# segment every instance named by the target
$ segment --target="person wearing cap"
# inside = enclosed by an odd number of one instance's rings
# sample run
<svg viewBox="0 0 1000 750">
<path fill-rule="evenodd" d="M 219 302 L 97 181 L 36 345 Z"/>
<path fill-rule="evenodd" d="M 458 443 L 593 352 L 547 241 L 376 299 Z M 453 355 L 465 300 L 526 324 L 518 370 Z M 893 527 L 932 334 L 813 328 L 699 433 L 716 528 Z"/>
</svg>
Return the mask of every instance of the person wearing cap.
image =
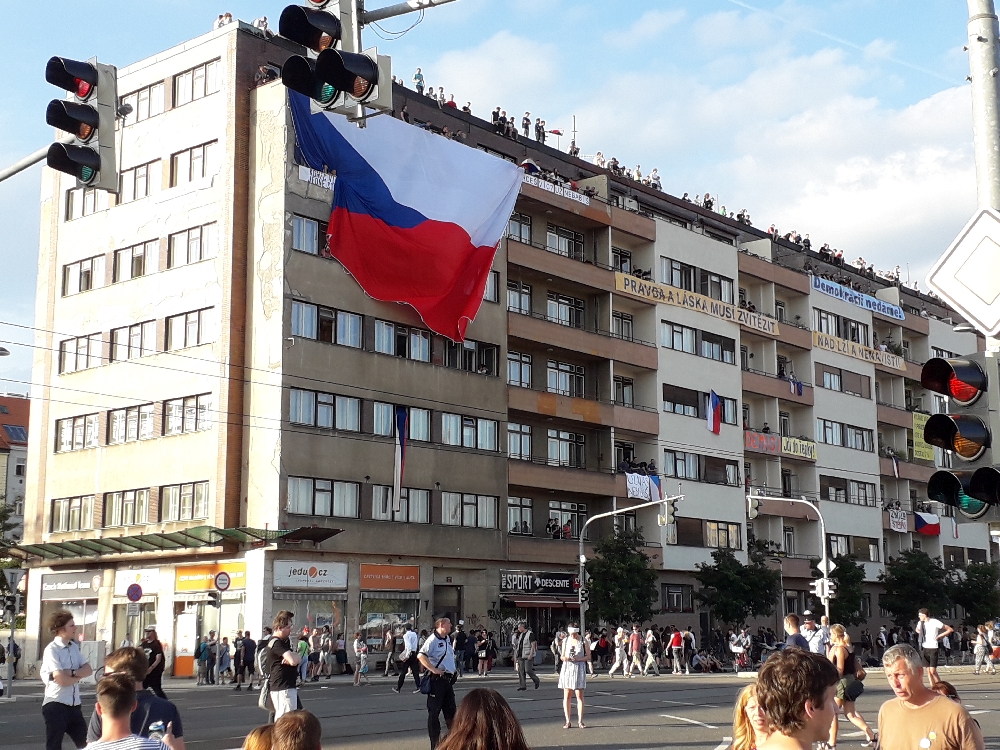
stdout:
<svg viewBox="0 0 1000 750">
<path fill-rule="evenodd" d="M 804 623 L 800 633 L 808 643 L 810 652 L 825 655 L 826 655 L 829 648 L 830 640 L 823 629 L 818 627 L 815 621 L 815 617 L 809 609 L 803 612 Z"/>
<path fill-rule="evenodd" d="M 143 689 L 152 690 L 157 697 L 166 700 L 166 696 L 163 691 L 161 683 L 165 666 L 164 651 L 162 645 L 158 640 L 155 625 L 148 625 L 145 629 L 145 634 L 140 646 L 147 657 L 148 665 L 146 675 L 143 681 Z"/>
</svg>

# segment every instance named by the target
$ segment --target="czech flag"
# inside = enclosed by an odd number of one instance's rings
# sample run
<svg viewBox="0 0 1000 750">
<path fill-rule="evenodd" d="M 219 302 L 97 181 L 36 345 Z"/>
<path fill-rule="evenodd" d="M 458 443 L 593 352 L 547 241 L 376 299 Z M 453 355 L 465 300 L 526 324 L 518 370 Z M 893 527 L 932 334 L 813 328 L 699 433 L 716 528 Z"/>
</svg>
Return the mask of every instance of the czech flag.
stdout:
<svg viewBox="0 0 1000 750">
<path fill-rule="evenodd" d="M 940 535 L 940 524 L 939 517 L 935 514 L 915 512 L 915 531 L 920 534 L 937 536 Z"/>
<path fill-rule="evenodd" d="M 309 98 L 290 90 L 288 94 L 296 134 L 297 159 L 314 170 L 336 173 L 327 244 L 332 255 L 350 272 L 368 295 L 378 300 L 404 303 L 413 307 L 430 329 L 456 342 L 464 340 L 467 327 L 481 306 L 496 249 L 506 227 L 520 189 L 523 171 L 510 162 L 385 116 L 370 119 L 363 130 L 339 115 L 326 112 L 312 114 Z"/>
<path fill-rule="evenodd" d="M 394 407 L 395 429 L 396 436 L 394 462 L 393 503 L 394 512 L 398 513 L 401 508 L 401 488 L 405 464 L 405 453 L 408 436 L 408 421 L 409 415 L 407 407 L 398 405 Z"/>
<path fill-rule="evenodd" d="M 721 433 L 722 405 L 719 396 L 712 390 L 708 398 L 708 403 L 706 423 L 707 429 L 717 435 Z"/>
</svg>

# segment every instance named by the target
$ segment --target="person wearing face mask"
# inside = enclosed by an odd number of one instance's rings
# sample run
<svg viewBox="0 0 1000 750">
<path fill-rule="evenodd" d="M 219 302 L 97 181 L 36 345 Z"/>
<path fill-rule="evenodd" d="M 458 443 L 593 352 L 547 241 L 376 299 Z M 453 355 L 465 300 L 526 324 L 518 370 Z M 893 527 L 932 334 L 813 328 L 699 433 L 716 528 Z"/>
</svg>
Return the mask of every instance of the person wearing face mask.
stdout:
<svg viewBox="0 0 1000 750">
<path fill-rule="evenodd" d="M 559 676 L 558 686 L 563 689 L 564 697 L 563 704 L 565 720 L 564 729 L 569 729 L 571 725 L 571 709 L 572 693 L 576 694 L 578 728 L 587 728 L 583 721 L 584 713 L 584 692 L 586 685 L 586 665 L 590 658 L 590 646 L 582 637 L 577 623 L 572 623 L 567 629 L 567 637 L 563 639 L 561 657 L 562 664 Z"/>
<path fill-rule="evenodd" d="M 738 696 L 734 712 L 732 750 L 757 750 L 766 740 L 770 732 L 770 725 L 766 715 L 756 699 L 756 684 L 750 684 L 743 688 Z"/>
</svg>

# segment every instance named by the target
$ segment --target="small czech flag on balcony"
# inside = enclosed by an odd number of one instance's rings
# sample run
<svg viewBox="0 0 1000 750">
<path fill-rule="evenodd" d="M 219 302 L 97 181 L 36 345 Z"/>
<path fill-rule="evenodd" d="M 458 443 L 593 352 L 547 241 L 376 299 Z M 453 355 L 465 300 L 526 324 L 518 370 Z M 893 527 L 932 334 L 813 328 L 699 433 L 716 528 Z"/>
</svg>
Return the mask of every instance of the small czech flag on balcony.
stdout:
<svg viewBox="0 0 1000 750">
<path fill-rule="evenodd" d="M 935 514 L 916 512 L 914 513 L 915 519 L 915 531 L 920 534 L 936 536 L 940 535 L 940 523 L 939 516 Z"/>
<path fill-rule="evenodd" d="M 706 425 L 708 430 L 717 435 L 721 433 L 722 409 L 722 405 L 719 396 L 712 390 L 708 398 L 707 419 Z"/>
</svg>

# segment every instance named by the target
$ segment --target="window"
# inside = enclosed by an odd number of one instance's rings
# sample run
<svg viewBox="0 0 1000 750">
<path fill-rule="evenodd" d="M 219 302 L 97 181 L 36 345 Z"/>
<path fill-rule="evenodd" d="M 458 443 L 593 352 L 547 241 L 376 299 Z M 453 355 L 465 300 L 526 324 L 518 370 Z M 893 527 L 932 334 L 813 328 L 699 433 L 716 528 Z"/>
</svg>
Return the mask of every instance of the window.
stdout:
<svg viewBox="0 0 1000 750">
<path fill-rule="evenodd" d="M 109 192 L 95 188 L 74 188 L 67 191 L 66 209 L 65 220 L 69 221 L 101 211 L 109 209 Z"/>
<path fill-rule="evenodd" d="M 874 452 L 873 441 L 873 431 L 869 429 L 855 427 L 850 425 L 844 425 L 844 447 L 870 452 Z"/>
<path fill-rule="evenodd" d="M 633 341 L 633 317 L 629 314 L 618 312 L 612 312 L 612 336 L 628 341 Z"/>
<path fill-rule="evenodd" d="M 182 521 L 198 519 L 204 519 L 208 517 L 208 504 L 209 482 L 202 482 L 165 486 L 160 489 L 160 512 L 162 521 Z"/>
<path fill-rule="evenodd" d="M 840 336 L 840 320 L 838 316 L 814 307 L 814 329 L 825 334 L 838 337 Z"/>
<path fill-rule="evenodd" d="M 60 374 L 66 374 L 102 365 L 102 342 L 101 333 L 60 341 L 60 353 L 59 370 Z"/>
<path fill-rule="evenodd" d="M 733 294 L 734 285 L 732 279 L 704 270 L 700 270 L 700 291 L 702 295 L 728 303 L 732 304 L 734 299 Z"/>
<path fill-rule="evenodd" d="M 709 456 L 703 456 L 701 459 L 703 474 L 703 481 L 716 484 L 723 484 L 731 486 L 735 486 L 739 484 L 738 470 L 738 463 L 734 461 L 729 461 L 721 458 Z"/>
<path fill-rule="evenodd" d="M 509 221 L 507 235 L 510 239 L 526 244 L 531 244 L 531 217 L 527 215 L 514 212 Z"/>
<path fill-rule="evenodd" d="M 160 189 L 162 179 L 161 174 L 161 160 L 157 160 L 122 171 L 120 177 L 120 189 L 118 203 L 124 204 L 147 197 Z"/>
<path fill-rule="evenodd" d="M 394 427 L 395 417 L 394 405 L 381 402 L 374 402 L 374 422 L 373 431 L 375 435 L 388 436 L 392 436 L 396 433 Z"/>
<path fill-rule="evenodd" d="M 508 533 L 513 534 L 531 536 L 533 527 L 532 510 L 532 498 L 508 497 Z"/>
<path fill-rule="evenodd" d="M 122 104 L 130 105 L 132 110 L 124 119 L 124 125 L 128 126 L 160 114 L 164 112 L 164 101 L 165 87 L 163 82 L 159 82 L 122 97 Z"/>
<path fill-rule="evenodd" d="M 612 247 L 612 265 L 615 271 L 619 271 L 625 274 L 631 274 L 632 270 L 632 252 L 616 247 Z"/>
<path fill-rule="evenodd" d="M 721 421 L 726 424 L 737 425 L 736 415 L 737 411 L 737 403 L 735 399 L 728 398 L 719 396 L 722 417 Z M 702 413 L 707 415 L 708 411 L 708 401 L 711 394 L 702 393 Z"/>
<path fill-rule="evenodd" d="M 287 488 L 287 512 L 292 514 L 357 518 L 359 507 L 359 485 L 356 483 L 297 477 L 289 477 Z"/>
<path fill-rule="evenodd" d="M 442 443 L 446 445 L 460 446 L 462 443 L 462 417 L 456 414 L 442 413 Z"/>
<path fill-rule="evenodd" d="M 80 497 L 53 499 L 52 504 L 51 523 L 50 528 L 52 533 L 93 529 L 94 503 L 94 495 Z"/>
<path fill-rule="evenodd" d="M 361 315 L 353 313 L 341 311 L 337 311 L 336 316 L 336 343 L 342 345 L 361 349 L 362 341 L 363 319 Z M 321 308 L 321 318 L 323 312 L 326 308 Z"/>
<path fill-rule="evenodd" d="M 868 452 L 874 452 L 874 439 L 872 430 L 843 424 L 829 420 L 817 418 L 817 442 L 840 446 Z"/>
<path fill-rule="evenodd" d="M 821 499 L 827 499 L 833 502 L 847 502 L 847 480 L 842 478 L 820 475 L 820 495 Z"/>
<path fill-rule="evenodd" d="M 360 399 L 325 393 L 320 393 L 294 388 L 289 388 L 289 421 L 296 424 L 351 431 L 360 431 Z"/>
<path fill-rule="evenodd" d="M 220 60 L 214 60 L 174 76 L 173 103 L 175 108 L 195 100 L 200 99 L 219 90 L 219 76 Z"/>
<path fill-rule="evenodd" d="M 149 489 L 144 489 L 119 492 L 106 493 L 104 497 L 104 527 L 115 527 L 141 525 L 148 523 L 149 519 Z"/>
<path fill-rule="evenodd" d="M 426 331 L 385 321 L 376 320 L 375 329 L 375 350 L 378 352 L 425 362 L 430 362 L 430 334 Z"/>
<path fill-rule="evenodd" d="M 845 556 L 850 555 L 849 541 L 846 535 L 827 534 L 829 553 L 830 557 Z"/>
<path fill-rule="evenodd" d="M 735 524 L 722 522 L 706 521 L 706 546 L 710 548 L 719 548 L 742 549 L 740 524 Z"/>
<path fill-rule="evenodd" d="M 480 450 L 493 451 L 497 451 L 497 442 L 498 422 L 493 420 L 483 419 L 477 419 L 477 448 Z"/>
<path fill-rule="evenodd" d="M 99 428 L 100 420 L 98 414 L 91 414 L 56 421 L 56 433 L 57 437 L 56 452 L 69 452 L 99 446 Z M 28 438 L 25 432 L 24 441 Z"/>
<path fill-rule="evenodd" d="M 531 355 L 518 353 L 513 351 L 508 351 L 508 374 L 507 381 L 509 385 L 525 388 L 531 388 L 532 384 Z"/>
<path fill-rule="evenodd" d="M 212 394 L 207 394 L 200 395 L 164 401 L 163 428 L 163 434 L 168 436 L 211 429 L 214 423 L 212 416 Z"/>
<path fill-rule="evenodd" d="M 663 411 L 694 417 L 699 417 L 699 405 L 703 403 L 697 391 L 667 384 L 663 384 Z"/>
<path fill-rule="evenodd" d="M 556 225 L 548 224 L 546 236 L 546 249 L 551 252 L 580 261 L 584 260 L 584 239 L 582 234 Z"/>
<path fill-rule="evenodd" d="M 785 302 L 776 299 L 774 303 L 775 311 L 774 315 L 776 319 L 780 323 L 786 321 L 786 307 Z"/>
<path fill-rule="evenodd" d="M 111 361 L 116 362 L 124 361 L 154 354 L 156 353 L 156 321 L 148 321 L 125 327 L 111 330 Z"/>
<path fill-rule="evenodd" d="M 585 366 L 551 360 L 547 362 L 547 388 L 550 392 L 572 397 L 585 397 Z"/>
<path fill-rule="evenodd" d="M 821 418 L 817 418 L 817 442 L 840 446 L 843 445 L 842 424 Z"/>
<path fill-rule="evenodd" d="M 430 523 L 429 509 L 430 499 L 430 491 L 407 488 L 401 488 L 400 495 L 400 508 L 396 510 L 393 503 L 391 486 L 375 485 L 373 489 L 372 519 L 409 523 Z"/>
<path fill-rule="evenodd" d="M 783 551 L 787 554 L 794 554 L 795 550 L 795 531 L 794 527 L 785 526 L 783 529 Z"/>
<path fill-rule="evenodd" d="M 446 492 L 442 492 L 442 521 L 443 525 L 461 526 L 475 528 L 497 528 L 497 515 L 498 497 L 491 496 Z"/>
<path fill-rule="evenodd" d="M 843 331 L 847 339 L 865 346 L 869 344 L 869 325 L 845 317 L 843 320 Z"/>
<path fill-rule="evenodd" d="M 214 328 L 212 328 L 214 308 L 208 308 L 166 318 L 167 342 L 167 350 L 171 351 L 199 345 L 214 342 Z"/>
<path fill-rule="evenodd" d="M 152 274 L 157 270 L 159 251 L 159 240 L 155 240 L 118 250 L 114 252 L 113 274 L 113 282 L 117 283 Z"/>
<path fill-rule="evenodd" d="M 211 223 L 169 235 L 168 247 L 167 268 L 173 268 L 190 264 L 214 257 L 217 252 L 217 223 Z"/>
<path fill-rule="evenodd" d="M 293 336 L 300 336 L 305 338 L 316 339 L 317 335 L 318 307 L 314 305 L 302 302 L 293 301 L 291 307 L 291 332 Z"/>
<path fill-rule="evenodd" d="M 628 378 L 621 376 L 614 376 L 614 400 L 616 404 L 624 405 L 630 407 L 634 407 L 634 382 L 632 378 Z"/>
<path fill-rule="evenodd" d="M 816 368 L 822 368 L 822 387 L 830 390 L 841 391 L 842 389 L 841 371 L 837 368 L 831 368 L 818 364 Z"/>
<path fill-rule="evenodd" d="M 487 278 L 487 281 L 484 292 L 484 300 L 487 301 L 497 303 L 499 302 L 499 271 L 491 270 Z"/>
<path fill-rule="evenodd" d="M 553 429 L 548 429 L 547 434 L 547 461 L 549 465 L 576 468 L 585 468 L 586 464 L 585 453 L 585 435 Z"/>
<path fill-rule="evenodd" d="M 459 369 L 484 375 L 496 376 L 498 372 L 498 366 L 499 346 L 467 339 L 459 344 L 445 339 L 446 348 L 445 365 L 450 368 Z"/>
<path fill-rule="evenodd" d="M 574 328 L 584 328 L 585 304 L 582 300 L 549 292 L 547 296 L 547 316 L 550 321 Z"/>
<path fill-rule="evenodd" d="M 498 429 L 498 422 L 490 420 L 444 413 L 442 421 L 442 443 L 449 445 L 459 445 L 463 447 L 494 451 L 498 449 L 497 437 Z"/>
<path fill-rule="evenodd" d="M 673 613 L 690 612 L 694 612 L 693 601 L 693 587 L 690 585 L 666 584 L 662 584 L 663 595 L 664 611 Z"/>
<path fill-rule="evenodd" d="M 297 215 L 292 216 L 292 249 L 315 255 L 325 254 L 327 246 L 327 223 Z"/>
<path fill-rule="evenodd" d="M 428 442 L 430 441 L 430 410 L 415 408 L 409 408 L 409 439 L 414 440 Z"/>
<path fill-rule="evenodd" d="M 779 411 L 779 434 L 784 437 L 787 436 L 791 436 L 791 421 L 789 412 Z"/>
<path fill-rule="evenodd" d="M 315 392 L 292 388 L 289 391 L 289 421 L 296 424 L 314 425 L 316 413 L 316 396 Z"/>
<path fill-rule="evenodd" d="M 531 304 L 531 286 L 517 282 L 508 282 L 507 289 L 508 310 L 515 313 L 530 315 L 532 307 Z"/>
<path fill-rule="evenodd" d="M 847 500 L 849 503 L 872 507 L 875 507 L 877 502 L 875 487 L 874 483 L 859 482 L 854 480 L 848 480 L 847 485 Z"/>
<path fill-rule="evenodd" d="M 689 291 L 695 291 L 695 283 L 696 269 L 692 266 L 665 257 L 661 257 L 661 281 L 665 284 Z"/>
<path fill-rule="evenodd" d="M 152 438 L 154 434 L 154 404 L 145 405 L 108 411 L 108 435 L 107 444 L 112 445 Z"/>
<path fill-rule="evenodd" d="M 662 471 L 664 476 L 685 479 L 700 480 L 699 463 L 699 458 L 697 454 L 671 450 L 664 450 L 664 459 Z"/>
<path fill-rule="evenodd" d="M 514 459 L 531 461 L 532 448 L 531 444 L 532 432 L 532 428 L 530 425 L 510 422 L 507 427 L 508 439 L 508 453 L 510 458 Z"/>
<path fill-rule="evenodd" d="M 586 522 L 587 516 L 587 504 L 557 501 L 549 501 L 549 519 L 554 520 L 561 530 L 562 538 L 566 538 L 569 531 L 568 538 L 579 538 L 580 531 Z"/>
<path fill-rule="evenodd" d="M 105 285 L 105 255 L 100 255 L 63 266 L 62 289 L 62 297 L 70 296 L 93 289 L 100 288 Z"/>
<path fill-rule="evenodd" d="M 213 174 L 215 165 L 215 153 L 218 143 L 214 141 L 173 154 L 171 158 L 171 165 L 170 186 L 173 187 L 191 182 Z"/>
<path fill-rule="evenodd" d="M 697 331 L 694 329 L 665 321 L 661 321 L 661 332 L 662 346 L 676 350 L 692 354 L 696 354 L 696 339 Z"/>
<path fill-rule="evenodd" d="M 735 340 L 706 332 L 702 332 L 701 337 L 701 356 L 730 364 L 735 364 Z"/>
</svg>

